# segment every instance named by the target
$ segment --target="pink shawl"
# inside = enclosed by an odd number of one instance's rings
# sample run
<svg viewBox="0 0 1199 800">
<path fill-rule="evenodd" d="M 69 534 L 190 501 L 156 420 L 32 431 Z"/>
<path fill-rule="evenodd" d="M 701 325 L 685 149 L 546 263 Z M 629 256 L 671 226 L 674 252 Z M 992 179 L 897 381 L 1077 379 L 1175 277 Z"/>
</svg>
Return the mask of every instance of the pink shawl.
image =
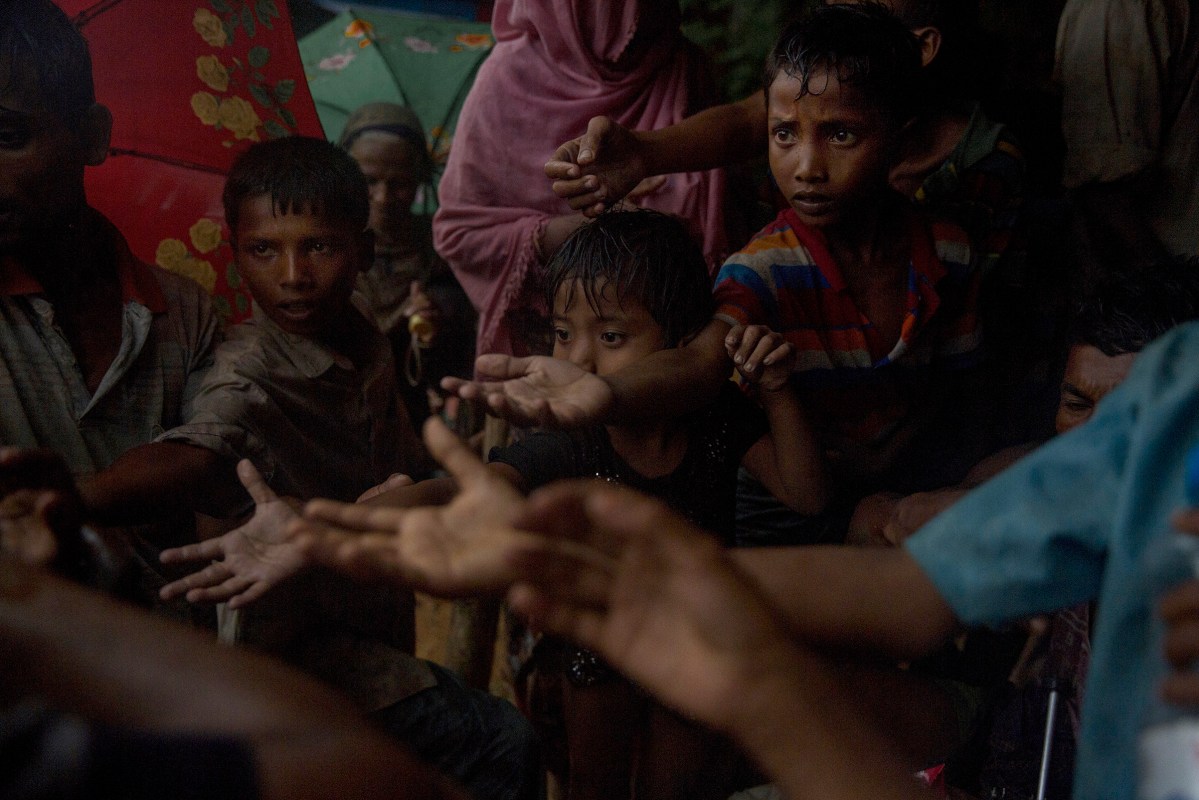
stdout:
<svg viewBox="0 0 1199 800">
<path fill-rule="evenodd" d="M 558 145 L 582 133 L 591 117 L 605 114 L 634 129 L 650 130 L 670 125 L 699 109 L 689 102 L 703 73 L 692 49 L 678 32 L 676 3 L 666 0 L 599 2 L 592 0 L 497 0 L 492 20 L 497 46 L 483 65 L 462 110 L 446 172 L 440 184 L 440 207 L 434 221 L 434 246 L 451 267 L 479 313 L 478 353 L 513 353 L 513 342 L 506 318 L 508 312 L 536 300 L 525 291 L 530 272 L 538 263 L 534 243 L 549 218 L 571 213 L 567 204 L 553 194 L 542 167 Z M 667 185 L 645 200 L 644 205 L 685 218 L 703 237 L 703 250 L 713 268 L 728 254 L 723 211 L 725 181 L 721 170 L 670 176 Z M 634 38 L 647 25 L 664 29 Z M 625 53 L 631 42 L 640 52 Z"/>
</svg>

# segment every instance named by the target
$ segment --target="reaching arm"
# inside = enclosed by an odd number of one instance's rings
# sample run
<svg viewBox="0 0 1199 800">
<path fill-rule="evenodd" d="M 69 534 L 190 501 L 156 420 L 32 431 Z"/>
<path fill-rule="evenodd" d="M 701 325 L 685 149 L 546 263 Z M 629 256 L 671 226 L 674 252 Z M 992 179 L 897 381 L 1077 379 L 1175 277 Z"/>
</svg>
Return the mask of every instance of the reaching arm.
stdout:
<svg viewBox="0 0 1199 800">
<path fill-rule="evenodd" d="M 821 453 L 812 430 L 789 381 L 795 358 L 794 348 L 777 334 L 760 325 L 746 327 L 736 326 L 729 331 L 725 339 L 726 349 L 744 380 L 753 385 L 768 419 L 769 431 L 744 455 L 743 464 L 775 497 L 800 514 L 818 514 L 827 506 L 830 492 Z"/>
<path fill-rule="evenodd" d="M 195 511 L 213 516 L 228 516 L 229 509 L 244 505 L 245 494 L 236 478 L 233 460 L 202 447 L 174 442 L 156 442 L 135 447 L 123 454 L 107 468 L 88 479 L 79 482 L 88 517 L 98 523 L 108 525 L 141 524 Z"/>
<path fill-rule="evenodd" d="M 722 340 L 730 326 L 715 318 L 692 340 L 678 347 L 661 350 L 612 375 L 601 377 L 585 371 L 565 360 L 542 357 L 517 358 L 493 354 L 480 356 L 475 366 L 481 380 L 442 379 L 442 387 L 464 398 L 485 400 L 492 412 L 522 426 L 573 427 L 602 422 L 615 422 L 661 416 L 675 416 L 698 408 L 713 400 L 732 368 Z"/>
<path fill-rule="evenodd" d="M 92 721 L 166 735 L 190 733 L 232 737 L 246 743 L 254 752 L 262 798 L 415 796 L 438 798 L 462 798 L 447 782 L 364 724 L 350 704 L 313 680 L 264 657 L 216 645 L 206 637 L 0 556 L 0 666 L 8 690 L 34 694 L 49 706 Z"/>
<path fill-rule="evenodd" d="M 741 549 L 732 552 L 733 559 L 785 616 L 793 633 L 803 640 L 820 646 L 887 655 L 901 661 L 925 656 L 946 641 L 961 625 L 927 576 L 904 549 L 835 547 Z"/>
<path fill-rule="evenodd" d="M 553 191 L 573 208 L 593 217 L 617 202 L 645 178 L 656 175 L 705 170 L 740 162 L 764 152 L 766 143 L 766 107 L 761 93 L 756 93 L 743 100 L 706 109 L 674 125 L 654 131 L 632 131 L 605 117 L 592 118 L 584 135 L 560 146 L 545 167 L 546 176 L 553 180 Z"/>
<path fill-rule="evenodd" d="M 435 487 L 439 505 L 398 507 L 387 505 L 385 497 L 374 505 L 337 503 L 327 500 L 312 501 L 305 510 L 305 519 L 293 526 L 307 562 L 322 564 L 362 580 L 388 580 L 439 596 L 470 596 L 503 592 L 513 579 L 505 554 L 533 537 L 514 530 L 510 524 L 525 503 L 515 483 L 516 471 L 502 464 L 486 465 L 440 421 L 431 417 L 424 430 L 428 450 L 450 474 Z M 411 500 L 421 484 L 392 492 L 392 502 L 401 492 L 408 492 L 402 500 Z M 448 503 L 444 503 L 446 491 L 451 495 Z"/>
</svg>

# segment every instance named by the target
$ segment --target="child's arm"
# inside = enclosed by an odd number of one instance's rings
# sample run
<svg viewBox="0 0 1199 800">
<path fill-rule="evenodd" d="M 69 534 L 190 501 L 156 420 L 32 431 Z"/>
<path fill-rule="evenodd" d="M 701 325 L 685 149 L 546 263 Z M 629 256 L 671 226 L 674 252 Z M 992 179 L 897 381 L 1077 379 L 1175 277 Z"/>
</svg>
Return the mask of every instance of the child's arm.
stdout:
<svg viewBox="0 0 1199 800">
<path fill-rule="evenodd" d="M 386 495 L 373 504 L 345 504 L 321 499 L 307 504 L 304 519 L 293 525 L 307 562 L 323 564 L 361 580 L 389 580 L 435 595 L 450 597 L 498 593 L 507 588 L 513 577 L 505 555 L 532 536 L 512 529 L 511 524 L 525 504 L 519 488 L 520 477 L 512 467 L 502 464 L 486 465 L 440 421 L 432 417 L 425 425 L 425 441 L 429 450 L 451 475 L 430 489 L 429 497 L 443 498 L 448 489 L 453 497 L 448 504 L 405 508 L 386 507 Z M 392 492 L 391 501 L 403 492 L 410 500 L 421 484 Z"/>
<path fill-rule="evenodd" d="M 492 412 L 522 426 L 568 427 L 679 415 L 695 410 L 712 401 L 729 375 L 730 364 L 723 342 L 730 324 L 714 318 L 695 338 L 675 348 L 662 349 L 609 376 L 600 377 L 564 360 L 538 356 L 522 358 L 493 354 L 480 356 L 476 362 L 477 382 L 445 377 L 442 387 L 466 399 L 483 398 Z"/>
<path fill-rule="evenodd" d="M 647 176 L 717 168 L 748 159 L 763 152 L 766 142 L 766 107 L 761 93 L 757 92 L 743 100 L 706 109 L 674 125 L 654 131 L 631 131 L 607 117 L 595 117 L 590 120 L 585 135 L 560 145 L 544 168 L 547 176 L 553 180 L 553 191 L 573 208 L 593 216 L 618 202 Z"/>
<path fill-rule="evenodd" d="M 229 509 L 244 506 L 245 495 L 234 474 L 235 461 L 215 451 L 200 446 L 175 442 L 154 442 L 129 449 L 108 467 L 95 475 L 79 481 L 79 489 L 89 519 L 104 525 L 134 525 L 157 521 L 183 513 L 199 512 L 214 516 L 228 516 Z"/>
<path fill-rule="evenodd" d="M 162 755 L 176 752 L 189 737 L 230 737 L 253 751 L 257 796 L 265 799 L 298 797 L 379 797 L 466 798 L 430 768 L 417 763 L 403 748 L 368 727 L 346 700 L 313 679 L 248 649 L 223 647 L 196 631 L 0 556 L 0 666 L 6 689 L 40 698 L 48 707 L 97 723 L 112 737 L 131 733 L 116 762 L 100 772 L 134 776 L 136 763 L 129 753 L 160 759 L 153 770 L 163 775 L 172 767 Z"/>
<path fill-rule="evenodd" d="M 737 327 L 731 329 L 725 339 L 726 349 L 744 380 L 755 386 L 757 396 L 767 416 L 770 429 L 746 452 L 742 463 L 777 498 L 798 513 L 811 515 L 823 511 L 829 500 L 829 488 L 822 457 L 811 428 L 789 380 L 795 359 L 794 349 L 779 336 L 764 326 Z"/>
</svg>

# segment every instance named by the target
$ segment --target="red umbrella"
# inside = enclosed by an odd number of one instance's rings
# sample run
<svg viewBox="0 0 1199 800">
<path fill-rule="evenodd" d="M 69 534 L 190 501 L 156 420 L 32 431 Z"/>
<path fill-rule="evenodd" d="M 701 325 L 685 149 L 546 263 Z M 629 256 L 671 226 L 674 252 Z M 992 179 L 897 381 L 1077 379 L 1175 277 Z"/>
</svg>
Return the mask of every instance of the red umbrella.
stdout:
<svg viewBox="0 0 1199 800">
<path fill-rule="evenodd" d="M 278 0 L 56 0 L 78 25 L 90 44 L 98 100 L 113 110 L 114 124 L 110 155 L 105 164 L 87 171 L 88 201 L 114 221 L 139 258 L 193 278 L 212 292 L 217 310 L 234 322 L 248 315 L 248 298 L 234 269 L 220 199 L 225 174 L 236 154 L 254 141 L 294 134 L 324 136 L 307 87 L 285 4 Z"/>
</svg>

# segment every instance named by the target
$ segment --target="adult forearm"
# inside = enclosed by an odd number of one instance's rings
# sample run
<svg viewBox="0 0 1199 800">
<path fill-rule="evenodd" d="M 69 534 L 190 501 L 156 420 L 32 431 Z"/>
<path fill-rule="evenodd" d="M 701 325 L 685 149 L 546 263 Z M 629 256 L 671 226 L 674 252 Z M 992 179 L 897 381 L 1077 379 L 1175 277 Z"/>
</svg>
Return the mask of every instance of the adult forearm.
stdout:
<svg viewBox="0 0 1199 800">
<path fill-rule="evenodd" d="M 713 401 L 732 372 L 732 364 L 722 342 L 730 326 L 718 320 L 713 320 L 691 341 L 679 347 L 661 350 L 605 378 L 612 392 L 612 403 L 605 420 L 609 422 L 676 416 L 694 411 Z"/>
<path fill-rule="evenodd" d="M 786 618 L 798 639 L 818 646 L 904 660 L 926 656 L 945 641 L 960 627 L 956 617 L 916 562 L 902 549 L 834 547 L 750 548 L 733 551 L 733 558 L 752 578 Z"/>
<path fill-rule="evenodd" d="M 666 128 L 636 134 L 641 142 L 648 175 L 706 170 L 738 163 L 764 153 L 766 148 L 766 107 L 762 93 L 755 93 L 737 102 L 711 107 Z"/>
<path fill-rule="evenodd" d="M 865 800 L 869 798 L 918 798 L 927 796 L 911 775 L 917 769 L 876 723 L 873 711 L 859 699 L 854 682 L 843 680 L 836 664 L 802 648 L 792 648 L 788 668 L 776 669 L 747 684 L 730 731 L 788 797 L 818 797 L 833 800 Z"/>
</svg>

